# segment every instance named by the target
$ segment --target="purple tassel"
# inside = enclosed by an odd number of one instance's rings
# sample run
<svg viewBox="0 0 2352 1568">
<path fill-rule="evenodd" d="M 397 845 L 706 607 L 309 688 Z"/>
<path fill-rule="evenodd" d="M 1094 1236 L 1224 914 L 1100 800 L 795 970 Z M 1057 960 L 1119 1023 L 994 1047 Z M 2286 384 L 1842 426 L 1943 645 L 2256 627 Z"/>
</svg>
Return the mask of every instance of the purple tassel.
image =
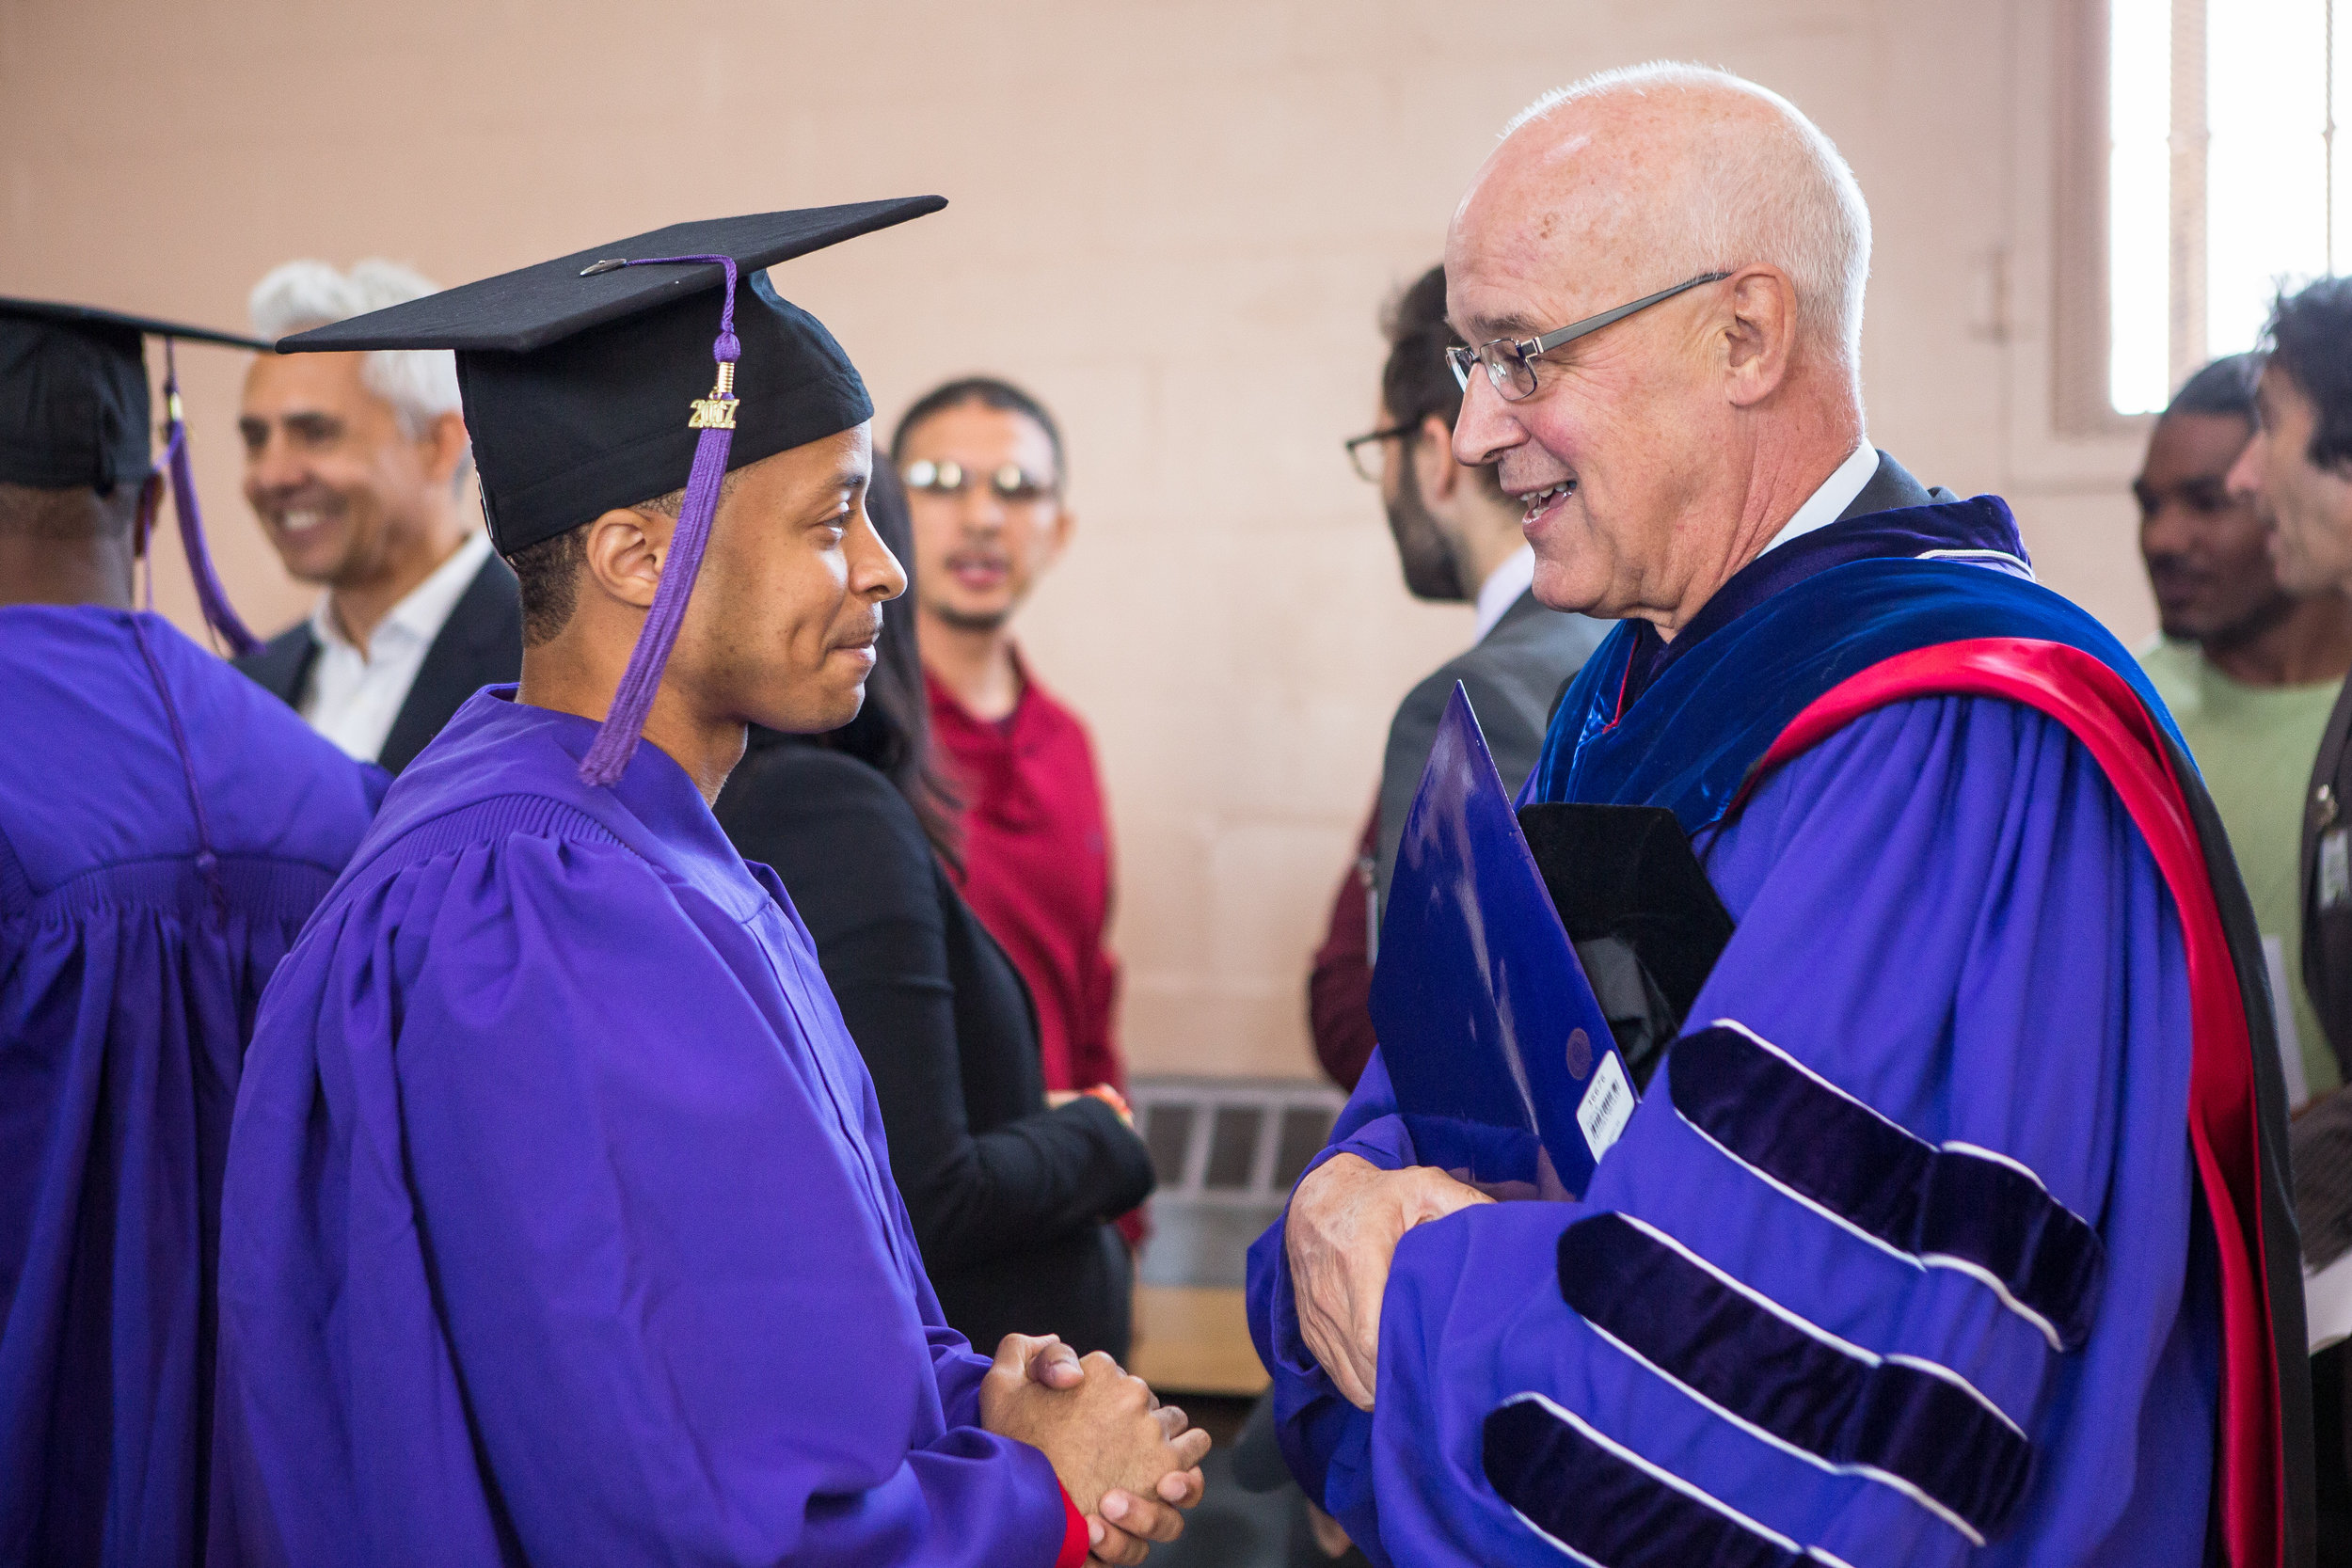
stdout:
<svg viewBox="0 0 2352 1568">
<path fill-rule="evenodd" d="M 713 359 L 721 368 L 710 398 L 696 401 L 690 425 L 700 430 L 680 513 L 653 603 L 604 721 L 579 768 L 580 779 L 593 786 L 610 786 L 621 777 L 636 751 L 696 579 L 726 471 L 733 433 L 732 371 L 741 349 L 732 328 L 738 269 L 731 256 L 690 256 L 596 262 L 583 276 L 628 265 L 714 263 L 725 268 L 725 291 L 720 334 L 714 343 Z"/>
<path fill-rule="evenodd" d="M 165 463 L 182 543 L 204 620 L 228 645 L 232 655 L 243 656 L 256 652 L 263 645 L 234 612 L 207 549 L 195 487 L 170 339 L 166 339 L 167 376 L 165 387 L 168 421 Z"/>
</svg>

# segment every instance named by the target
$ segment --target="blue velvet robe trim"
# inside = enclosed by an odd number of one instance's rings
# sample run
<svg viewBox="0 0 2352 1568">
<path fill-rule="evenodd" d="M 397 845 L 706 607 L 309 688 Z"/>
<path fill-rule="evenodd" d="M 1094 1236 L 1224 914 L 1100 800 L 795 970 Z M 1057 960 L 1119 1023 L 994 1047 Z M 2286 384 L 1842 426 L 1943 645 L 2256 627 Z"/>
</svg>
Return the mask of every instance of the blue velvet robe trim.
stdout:
<svg viewBox="0 0 2352 1568">
<path fill-rule="evenodd" d="M 2032 582 L 1965 561 L 1866 557 L 1807 576 L 1685 648 L 1621 714 L 1617 704 L 1638 640 L 1635 623 L 1620 623 L 1571 684 L 1556 713 L 1525 798 L 1544 801 L 1664 805 L 1675 811 L 1686 832 L 1695 833 L 1722 820 L 1755 764 L 1799 712 L 1841 682 L 1885 659 L 1920 648 L 1980 637 L 2036 638 L 2076 647 L 2106 662 L 2131 685 L 2177 741 L 2178 731 L 2134 658 L 2087 611 Z M 1820 531 L 1831 537 L 1864 527 L 1872 534 L 1982 536 L 1998 526 L 2015 537 L 2007 506 L 1994 497 L 1872 515 Z M 1724 675 L 1742 668 L 1772 669 L 1774 680 L 1764 687 Z M 1824 623 L 1843 628 L 1839 635 L 1823 637 Z"/>
<path fill-rule="evenodd" d="M 1524 1393 L 1499 1406 L 1483 1423 L 1486 1476 L 1498 1493 L 1522 1518 L 1581 1561 L 1614 1568 L 1680 1568 L 1702 1563 L 1717 1568 L 1791 1568 L 1820 1560 L 1703 1493 L 1644 1464 L 1541 1396 Z"/>
<path fill-rule="evenodd" d="M 1808 1456 L 1823 1467 L 1866 1475 L 1918 1496 L 1980 1542 L 2003 1534 L 2031 1477 L 2032 1450 L 2024 1434 L 1983 1397 L 1947 1370 L 1925 1362 L 1878 1355 L 1796 1321 L 1698 1262 L 1638 1220 L 1612 1212 L 1580 1221 L 1563 1232 L 1556 1250 L 1563 1300 L 1588 1323 L 1694 1397 L 1766 1438 Z M 1516 1465 L 1489 1433 L 1484 1458 L 1488 1470 Z"/>
<path fill-rule="evenodd" d="M 1734 1158 L 1843 1224 L 1920 1265 L 1956 1266 L 1985 1280 L 2062 1350 L 2079 1349 L 2096 1314 L 2106 1257 L 2097 1234 L 2021 1167 L 1973 1150 L 1929 1144 L 1801 1069 L 1738 1028 L 1718 1025 L 1686 1036 L 1673 1046 L 1682 1069 L 1671 1075 L 1671 1101 L 1683 1118 Z"/>
</svg>

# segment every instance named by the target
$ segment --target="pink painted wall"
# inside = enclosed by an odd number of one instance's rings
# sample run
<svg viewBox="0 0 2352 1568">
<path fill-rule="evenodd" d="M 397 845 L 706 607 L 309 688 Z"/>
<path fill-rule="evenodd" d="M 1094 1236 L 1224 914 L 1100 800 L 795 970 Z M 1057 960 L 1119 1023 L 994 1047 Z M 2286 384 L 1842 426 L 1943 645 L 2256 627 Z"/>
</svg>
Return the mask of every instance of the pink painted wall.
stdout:
<svg viewBox="0 0 2352 1568">
<path fill-rule="evenodd" d="M 2048 7 L 2034 0 L 1492 0 L 1472 7 L 1427 0 L 1131 0 L 659 6 L 596 0 L 421 0 L 370 7 L 269 0 L 0 0 L 0 293 L 72 297 L 239 325 L 249 285 L 286 258 L 389 256 L 453 283 L 686 217 L 935 190 L 952 198 L 946 214 L 779 271 L 779 288 L 821 314 L 863 365 L 886 419 L 939 376 L 982 367 L 1031 383 L 1066 419 L 1080 537 L 1024 622 L 1033 664 L 1094 722 L 1119 827 L 1128 1048 L 1139 1070 L 1306 1073 L 1303 967 L 1372 790 L 1387 715 L 1409 684 L 1469 638 L 1469 611 L 1415 605 L 1401 590 L 1373 496 L 1349 474 L 1338 442 L 1367 426 L 1381 351 L 1374 316 L 1386 293 L 1435 259 L 1450 209 L 1504 119 L 1542 88 L 1597 68 L 1666 55 L 1727 65 L 1786 91 L 1840 141 L 1874 206 L 1879 245 L 1865 346 L 1872 434 L 1928 481 L 2010 494 L 2048 578 L 2135 641 L 2153 626 L 2131 541 L 2129 442 L 2055 445 L 2034 422 L 2047 372 Z M 273 629 L 303 611 L 309 594 L 282 578 L 238 494 L 233 416 L 241 356 L 191 348 L 183 366 L 217 554 L 247 614 Z M 184 576 L 167 556 L 163 601 L 185 621 Z"/>
</svg>

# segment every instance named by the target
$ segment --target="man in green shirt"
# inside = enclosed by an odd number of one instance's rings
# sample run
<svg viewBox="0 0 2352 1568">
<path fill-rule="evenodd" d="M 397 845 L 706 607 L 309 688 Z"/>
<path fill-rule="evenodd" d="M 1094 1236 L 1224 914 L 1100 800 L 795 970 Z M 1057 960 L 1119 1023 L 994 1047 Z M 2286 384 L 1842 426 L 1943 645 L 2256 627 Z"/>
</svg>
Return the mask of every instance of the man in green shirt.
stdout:
<svg viewBox="0 0 2352 1568">
<path fill-rule="evenodd" d="M 2352 602 L 2331 586 L 2298 595 L 2280 587 L 2265 541 L 2268 520 L 2252 497 L 2231 495 L 2225 478 L 2255 430 L 2254 390 L 2262 366 L 2260 356 L 2239 355 L 2215 361 L 2190 377 L 2160 418 L 2133 487 L 2141 514 L 2140 545 L 2160 616 L 2163 640 L 2142 655 L 2143 666 L 2176 719 L 2222 817 L 2272 962 L 2274 985 L 2283 976 L 2302 1072 L 2301 1091 L 2291 1097 L 2310 1099 L 2338 1087 L 2343 1075 L 2300 977 L 2301 911 L 2298 856 L 2304 789 L 2331 707 L 2352 664 Z"/>
</svg>

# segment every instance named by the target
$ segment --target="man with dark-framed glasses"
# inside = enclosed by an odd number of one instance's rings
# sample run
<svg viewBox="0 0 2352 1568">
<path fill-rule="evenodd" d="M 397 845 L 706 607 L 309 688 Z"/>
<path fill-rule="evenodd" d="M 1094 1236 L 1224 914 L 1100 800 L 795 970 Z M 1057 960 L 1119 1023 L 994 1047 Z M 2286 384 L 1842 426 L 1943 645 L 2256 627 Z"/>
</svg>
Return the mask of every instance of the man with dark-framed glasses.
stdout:
<svg viewBox="0 0 2352 1568">
<path fill-rule="evenodd" d="M 1531 592 L 1535 560 L 1519 529 L 1522 507 L 1503 492 L 1494 467 L 1457 463 L 1450 448 L 1463 391 L 1446 356 L 1460 345 L 1446 319 L 1446 283 L 1442 266 L 1432 268 L 1393 298 L 1381 324 L 1389 342 L 1373 429 L 1343 443 L 1359 477 L 1376 485 L 1406 590 L 1423 601 L 1467 603 L 1474 609 L 1472 644 L 1416 684 L 1397 707 L 1388 733 L 1375 809 L 1358 862 L 1341 886 L 1309 982 L 1311 1029 L 1318 1058 L 1338 1084 L 1352 1089 L 1372 1046 L 1365 1006 L 1371 942 L 1410 806 L 1448 700 L 1458 682 L 1467 689 L 1505 785 L 1516 790 L 1534 768 L 1552 705 L 1608 628 L 1602 622 L 1549 610 Z"/>
<path fill-rule="evenodd" d="M 2037 584 L 2006 505 L 1928 491 L 1867 442 L 1858 373 L 1870 219 L 1851 170 L 1823 134 L 1783 98 L 1721 71 L 1656 64 L 1600 75 L 1545 97 L 1512 122 L 1451 220 L 1445 275 L 1465 392 L 1453 454 L 1498 469 L 1520 509 L 1543 603 L 1620 621 L 1564 697 L 1524 798 L 1544 813 L 1549 886 L 1591 897 L 1657 990 L 1631 1111 L 1577 1199 L 1495 1201 L 1537 1173 L 1489 1130 L 1417 1113 L 1375 1052 L 1327 1148 L 1250 1256 L 1250 1313 L 1289 1468 L 1375 1562 L 1777 1564 L 2310 1563 L 2312 1522 L 2301 1282 L 2284 1178 L 2285 1114 L 2261 945 L 2216 812 L 2137 663 L 2083 610 Z M 1678 830 L 1705 879 L 1643 878 Z M 1513 1019 L 1521 1052 L 1560 1051 L 1561 1021 Z"/>
</svg>

